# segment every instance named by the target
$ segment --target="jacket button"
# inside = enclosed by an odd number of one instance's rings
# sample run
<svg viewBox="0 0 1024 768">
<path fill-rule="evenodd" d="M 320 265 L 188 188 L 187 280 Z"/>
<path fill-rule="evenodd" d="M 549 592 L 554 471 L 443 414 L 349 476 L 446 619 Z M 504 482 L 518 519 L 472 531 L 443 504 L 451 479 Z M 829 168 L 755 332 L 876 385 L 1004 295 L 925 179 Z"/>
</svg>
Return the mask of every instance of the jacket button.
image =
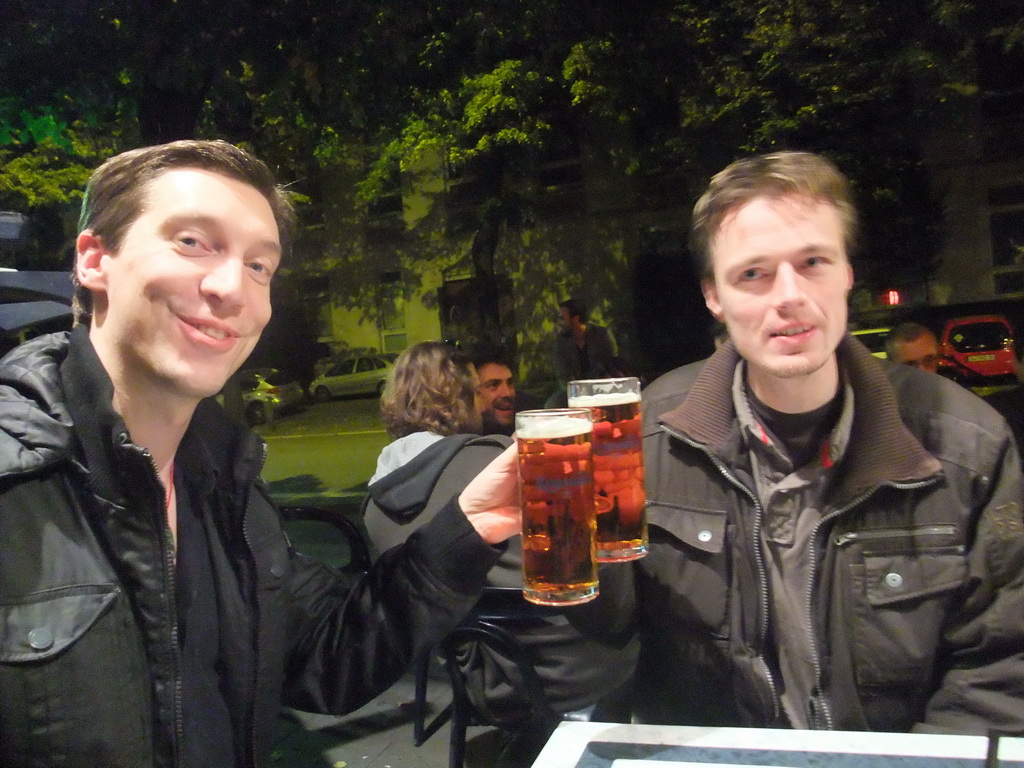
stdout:
<svg viewBox="0 0 1024 768">
<path fill-rule="evenodd" d="M 276 578 L 280 578 L 284 575 L 285 571 L 285 567 L 283 564 L 274 562 L 270 569 L 271 574 Z"/>
<path fill-rule="evenodd" d="M 713 536 L 711 532 L 707 530 L 703 530 L 698 533 L 697 537 L 699 541 L 703 542 L 707 542 L 711 540 Z"/>
<path fill-rule="evenodd" d="M 893 589 L 899 589 L 903 583 L 903 578 L 900 574 L 893 572 L 886 574 L 885 579 L 884 579 L 887 586 Z"/>
<path fill-rule="evenodd" d="M 45 628 L 38 628 L 31 630 L 28 634 L 28 641 L 31 648 L 38 651 L 45 651 L 53 646 L 53 637 L 51 631 Z"/>
</svg>

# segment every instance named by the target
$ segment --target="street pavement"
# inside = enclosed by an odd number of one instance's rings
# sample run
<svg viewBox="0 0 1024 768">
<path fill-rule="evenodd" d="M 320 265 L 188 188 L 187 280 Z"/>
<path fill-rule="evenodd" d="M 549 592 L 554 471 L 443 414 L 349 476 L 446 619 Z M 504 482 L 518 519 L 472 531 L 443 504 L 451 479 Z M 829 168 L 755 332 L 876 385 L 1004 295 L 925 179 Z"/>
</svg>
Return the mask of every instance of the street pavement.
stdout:
<svg viewBox="0 0 1024 768">
<path fill-rule="evenodd" d="M 330 506 L 342 506 L 362 496 L 367 481 L 375 469 L 377 457 L 389 439 L 380 422 L 377 399 L 364 397 L 330 401 L 326 403 L 309 403 L 296 413 L 278 416 L 272 424 L 260 426 L 257 430 L 268 444 L 268 452 L 263 474 L 276 500 L 283 504 L 318 504 Z"/>
</svg>

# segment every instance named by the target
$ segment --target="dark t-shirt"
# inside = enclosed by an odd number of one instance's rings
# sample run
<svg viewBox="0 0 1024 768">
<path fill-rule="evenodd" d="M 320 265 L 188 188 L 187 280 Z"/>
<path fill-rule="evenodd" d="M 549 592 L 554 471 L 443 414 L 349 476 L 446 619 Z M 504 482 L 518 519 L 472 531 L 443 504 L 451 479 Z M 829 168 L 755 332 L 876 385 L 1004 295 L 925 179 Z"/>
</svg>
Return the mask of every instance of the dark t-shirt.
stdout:
<svg viewBox="0 0 1024 768">
<path fill-rule="evenodd" d="M 192 503 L 185 483 L 176 481 L 178 550 L 176 576 L 179 642 L 181 657 L 183 723 L 183 738 L 179 748 L 182 768 L 230 768 L 236 764 L 230 716 L 221 686 L 220 633 L 216 595 L 218 587 L 214 578 L 204 523 L 199 512 L 203 505 Z"/>
<path fill-rule="evenodd" d="M 817 455 L 823 442 L 834 427 L 842 411 L 842 396 L 841 392 L 823 406 L 804 413 L 791 414 L 778 411 L 762 403 L 748 387 L 748 399 L 755 417 L 789 458 L 794 469 L 802 468 Z"/>
</svg>

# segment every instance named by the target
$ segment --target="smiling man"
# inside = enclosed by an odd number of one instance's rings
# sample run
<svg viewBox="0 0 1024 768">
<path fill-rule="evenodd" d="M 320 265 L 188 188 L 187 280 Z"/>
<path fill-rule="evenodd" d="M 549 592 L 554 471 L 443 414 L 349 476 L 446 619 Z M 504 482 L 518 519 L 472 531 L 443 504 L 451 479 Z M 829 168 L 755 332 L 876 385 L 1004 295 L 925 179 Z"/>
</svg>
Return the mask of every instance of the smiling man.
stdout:
<svg viewBox="0 0 1024 768">
<path fill-rule="evenodd" d="M 703 260 L 703 291 L 709 311 L 728 328 L 730 339 L 710 359 L 668 373 L 644 391 L 644 445 L 651 551 L 633 564 L 602 569 L 600 599 L 578 611 L 580 625 L 602 633 L 639 634 L 642 648 L 636 676 L 638 720 L 659 723 L 858 730 L 912 730 L 984 733 L 990 728 L 1024 730 L 1024 534 L 1021 469 L 1007 424 L 981 400 L 939 376 L 878 360 L 846 331 L 856 217 L 847 180 L 819 155 L 788 152 L 740 160 L 715 176 L 693 213 L 693 253 Z"/>
<path fill-rule="evenodd" d="M 482 433 L 511 435 L 514 431 L 515 414 L 517 410 L 522 410 L 529 406 L 520 407 L 510 359 L 501 347 L 489 342 L 477 342 L 467 346 L 467 353 L 476 368 L 479 383 L 477 389 L 477 402 L 483 418 Z"/>
<path fill-rule="evenodd" d="M 292 551 L 259 477 L 267 448 L 256 436 L 229 421 L 211 398 L 252 351 L 271 315 L 270 289 L 289 242 L 294 219 L 290 204 L 262 161 L 222 141 L 188 141 L 140 149 L 114 157 L 95 171 L 85 192 L 76 260 L 76 329 L 27 342 L 0 361 L 0 738 L 5 766 L 61 765 L 70 767 L 267 766 L 275 718 L 281 705 L 339 714 L 359 707 L 397 680 L 417 654 L 455 626 L 475 602 L 500 551 L 493 546 L 520 528 L 515 507 L 493 508 L 490 490 L 467 490 L 351 587 L 331 570 Z"/>
</svg>

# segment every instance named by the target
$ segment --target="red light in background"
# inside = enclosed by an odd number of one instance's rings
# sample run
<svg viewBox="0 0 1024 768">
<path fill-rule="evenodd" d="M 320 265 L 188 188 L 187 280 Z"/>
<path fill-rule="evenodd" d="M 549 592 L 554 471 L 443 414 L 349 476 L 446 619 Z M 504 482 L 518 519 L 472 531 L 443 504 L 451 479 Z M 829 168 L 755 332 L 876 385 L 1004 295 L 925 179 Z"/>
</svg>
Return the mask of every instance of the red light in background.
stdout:
<svg viewBox="0 0 1024 768">
<path fill-rule="evenodd" d="M 890 306 L 895 306 L 899 304 L 901 299 L 899 291 L 894 289 L 890 289 L 882 296 L 883 304 Z"/>
</svg>

